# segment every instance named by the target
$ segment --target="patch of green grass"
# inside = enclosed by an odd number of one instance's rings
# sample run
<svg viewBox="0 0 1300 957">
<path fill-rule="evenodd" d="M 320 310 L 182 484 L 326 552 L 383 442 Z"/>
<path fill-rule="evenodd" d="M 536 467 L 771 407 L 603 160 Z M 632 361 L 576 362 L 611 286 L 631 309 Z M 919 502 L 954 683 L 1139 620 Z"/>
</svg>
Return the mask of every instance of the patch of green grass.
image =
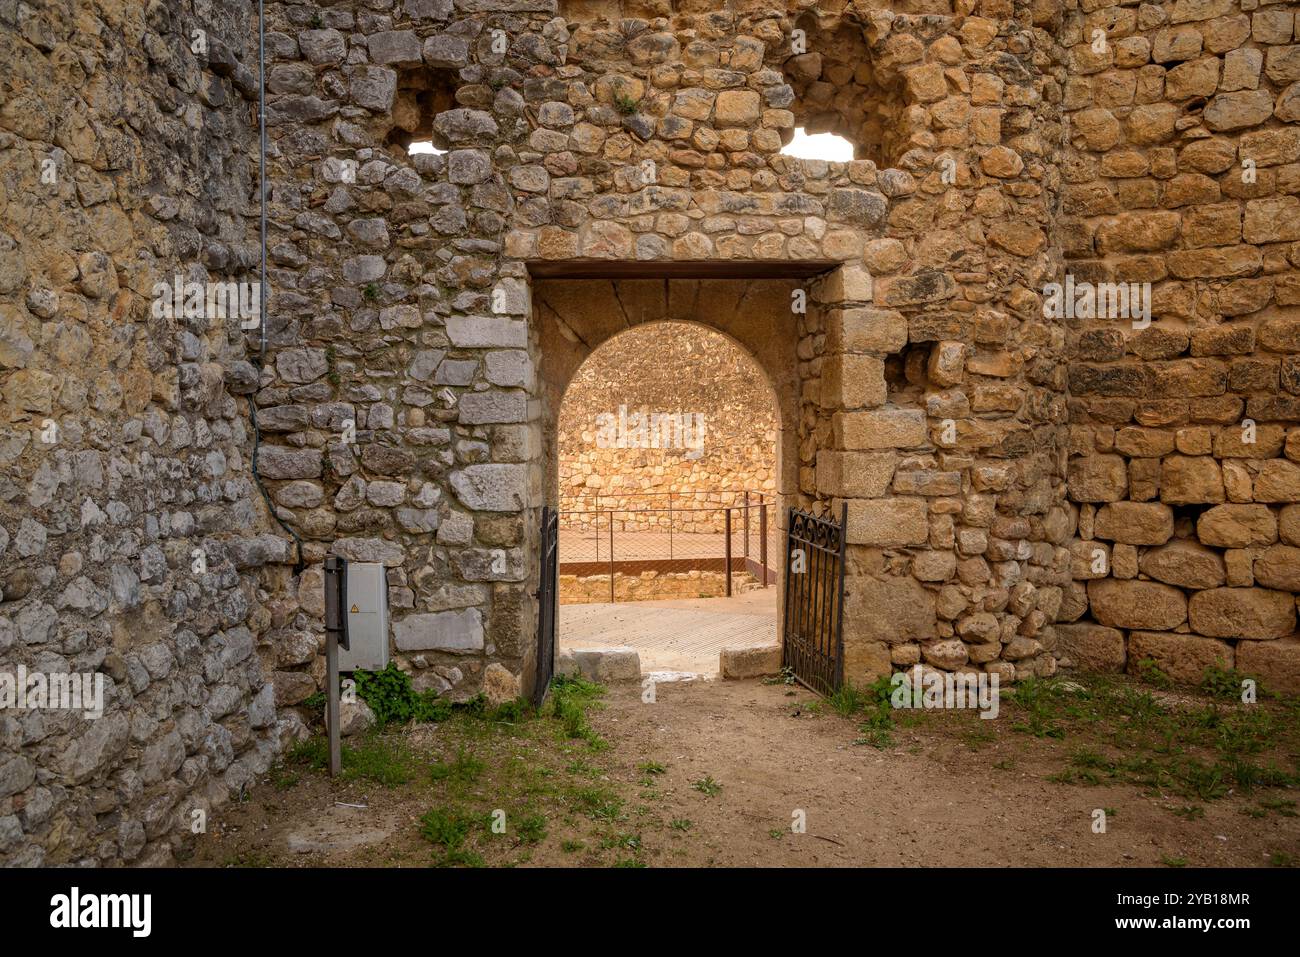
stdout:
<svg viewBox="0 0 1300 957">
<path fill-rule="evenodd" d="M 710 774 L 705 777 L 692 783 L 691 787 L 709 797 L 713 797 L 720 793 L 723 786 L 712 778 Z"/>
<path fill-rule="evenodd" d="M 675 818 L 670 821 L 669 825 L 671 829 L 682 832 L 688 831 L 694 826 L 692 820 L 681 818 Z"/>
<path fill-rule="evenodd" d="M 461 783 L 472 783 L 477 780 L 486 767 L 485 763 L 466 751 L 462 745 L 458 750 L 456 759 L 450 763 L 438 761 L 433 764 L 430 771 L 430 775 L 433 781 L 452 780 Z"/>
<path fill-rule="evenodd" d="M 1031 677 L 1020 683 L 1003 697 L 1024 711 L 1024 719 L 1012 724 L 1012 729 L 1038 737 L 1063 738 L 1066 732 L 1056 719 L 1056 697 L 1058 692 L 1050 683 Z"/>
<path fill-rule="evenodd" d="M 361 739 L 359 744 L 352 746 L 344 744 L 341 749 L 341 777 L 345 780 L 368 780 L 387 787 L 394 787 L 409 782 L 415 775 L 418 764 L 417 759 L 405 742 L 373 733 Z M 328 741 L 320 736 L 296 743 L 288 755 L 288 761 L 305 764 L 315 770 L 326 770 L 329 762 Z"/>
<path fill-rule="evenodd" d="M 531 703 L 522 697 L 510 701 L 506 701 L 487 711 L 486 716 L 488 720 L 499 723 L 516 724 L 523 722 L 534 713 Z"/>
<path fill-rule="evenodd" d="M 1270 866 L 1278 867 L 1291 868 L 1298 866 L 1297 860 L 1291 853 L 1279 850 L 1271 852 L 1269 856 L 1269 860 Z"/>
<path fill-rule="evenodd" d="M 262 852 L 248 851 L 243 851 L 226 858 L 222 863 L 222 867 L 235 868 L 266 868 L 274 866 L 270 856 Z"/>
<path fill-rule="evenodd" d="M 1155 660 L 1150 658 L 1145 658 L 1138 661 L 1137 666 L 1137 674 L 1140 680 L 1162 689 L 1172 688 L 1173 681 L 1166 673 L 1159 668 Z"/>
<path fill-rule="evenodd" d="M 566 853 L 575 853 L 581 850 L 585 849 L 585 843 L 581 841 L 571 840 L 564 840 L 561 844 L 561 849 Z"/>
<path fill-rule="evenodd" d="M 580 677 L 558 676 L 553 680 L 551 695 L 552 716 L 560 722 L 563 736 L 569 740 L 580 739 L 586 742 L 590 750 L 596 751 L 605 750 L 609 746 L 590 726 L 587 713 L 593 702 L 605 692 L 605 688 Z"/>
<path fill-rule="evenodd" d="M 1088 724 L 1116 753 L 1110 755 L 1091 747 L 1073 750 L 1068 767 L 1048 778 L 1063 783 L 1094 785 L 1110 782 L 1132 783 L 1154 792 L 1170 793 L 1203 802 L 1220 799 L 1233 791 L 1248 793 L 1259 788 L 1300 787 L 1300 767 L 1293 773 L 1251 757 L 1294 740 L 1294 728 L 1277 709 L 1251 705 L 1225 705 L 1226 697 L 1193 706 L 1164 703 L 1148 690 L 1099 678 L 1081 677 L 1073 685 L 1029 679 L 1008 695 L 1028 718 L 1014 727 L 1050 735 L 1057 728 L 1063 736 L 1065 719 Z M 1211 752 L 1208 760 L 1193 753 L 1200 748 Z M 1226 679 L 1211 679 L 1225 685 Z"/>
<path fill-rule="evenodd" d="M 380 727 L 412 721 L 445 721 L 453 712 L 453 704 L 438 697 L 433 691 L 415 692 L 410 675 L 398 669 L 395 662 L 391 662 L 381 671 L 358 671 L 354 673 L 357 694 L 372 710 Z"/>
<path fill-rule="evenodd" d="M 846 681 L 827 698 L 826 702 L 832 710 L 844 717 L 850 717 L 867 707 L 876 700 L 870 688 L 865 689 L 856 687 L 850 681 Z"/>
<path fill-rule="evenodd" d="M 1171 868 L 1182 868 L 1187 866 L 1188 862 L 1185 858 L 1162 856 L 1161 863 Z"/>
<path fill-rule="evenodd" d="M 574 809 L 596 821 L 611 822 L 619 820 L 623 815 L 624 800 L 607 788 L 592 787 L 577 789 L 570 794 L 570 803 Z"/>
<path fill-rule="evenodd" d="M 796 683 L 796 679 L 793 668 L 787 667 L 783 667 L 779 674 L 766 677 L 762 679 L 762 684 L 767 685 L 781 685 L 792 686 Z"/>
<path fill-rule="evenodd" d="M 1240 700 L 1243 688 L 1243 681 L 1248 677 L 1231 668 L 1226 669 L 1211 665 L 1205 669 L 1199 686 L 1201 690 L 1213 697 L 1225 700 Z"/>
<path fill-rule="evenodd" d="M 1294 817 L 1298 816 L 1296 810 L 1297 802 L 1293 800 L 1278 798 L 1261 799 L 1257 802 L 1261 807 L 1267 810 L 1271 810 L 1281 816 L 1290 817 Z"/>
<path fill-rule="evenodd" d="M 1205 817 L 1205 811 L 1203 807 L 1198 805 L 1186 805 L 1172 808 L 1174 814 L 1189 820 L 1199 820 Z"/>
<path fill-rule="evenodd" d="M 272 770 L 270 778 L 272 784 L 275 789 L 281 791 L 289 790 L 299 782 L 300 776 L 297 772 L 289 770 L 282 765 L 278 765 Z"/>
<path fill-rule="evenodd" d="M 605 836 L 599 844 L 604 849 L 611 849 L 616 848 L 637 851 L 642 847 L 641 834 L 621 833 Z"/>
<path fill-rule="evenodd" d="M 623 115 L 631 115 L 637 112 L 641 101 L 619 90 L 614 93 L 614 104 L 619 113 Z"/>
<path fill-rule="evenodd" d="M 461 848 L 475 823 L 475 818 L 459 807 L 448 807 L 432 809 L 420 817 L 420 834 L 432 843 L 440 845 L 450 852 Z"/>
<path fill-rule="evenodd" d="M 463 848 L 457 848 L 444 854 L 434 862 L 436 867 L 456 867 L 481 868 L 485 866 L 483 858 L 476 852 Z"/>
<path fill-rule="evenodd" d="M 783 838 L 786 832 L 781 828 L 773 828 L 768 830 L 768 836 L 773 839 L 778 839 Z"/>
<path fill-rule="evenodd" d="M 524 844 L 535 845 L 541 842 L 547 835 L 547 819 L 541 813 L 531 813 L 519 817 L 516 824 L 516 832 L 520 841 Z"/>
<path fill-rule="evenodd" d="M 647 761 L 638 765 L 638 769 L 643 773 L 651 775 L 659 775 L 665 773 L 666 769 L 664 765 L 656 761 Z"/>
</svg>

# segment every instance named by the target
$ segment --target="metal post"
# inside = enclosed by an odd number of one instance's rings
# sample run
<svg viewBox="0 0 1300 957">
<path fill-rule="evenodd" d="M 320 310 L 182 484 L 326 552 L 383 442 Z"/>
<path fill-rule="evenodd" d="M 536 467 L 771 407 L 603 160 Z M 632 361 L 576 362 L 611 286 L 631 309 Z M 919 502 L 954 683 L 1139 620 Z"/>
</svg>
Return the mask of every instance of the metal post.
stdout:
<svg viewBox="0 0 1300 957">
<path fill-rule="evenodd" d="M 336 777 L 341 771 L 341 743 L 339 661 L 338 649 L 341 635 L 346 645 L 346 561 L 336 556 L 327 556 L 324 566 L 327 678 L 327 698 L 326 719 L 329 750 L 329 774 Z"/>
<path fill-rule="evenodd" d="M 610 590 L 610 603 L 616 603 L 615 582 L 615 567 L 613 542 L 614 538 L 613 515 L 613 509 L 609 513 L 609 546 Z"/>
<path fill-rule="evenodd" d="M 747 567 L 750 556 L 750 506 L 748 489 L 744 491 L 744 534 L 743 553 Z"/>
<path fill-rule="evenodd" d="M 725 576 L 725 593 L 727 597 L 732 597 L 732 546 L 731 537 L 732 531 L 731 510 L 729 506 L 724 509 L 725 545 L 725 565 L 726 569 Z"/>
<path fill-rule="evenodd" d="M 762 569 L 762 580 L 764 588 L 768 587 L 768 553 L 767 504 L 764 499 L 760 505 L 760 562 Z"/>
</svg>

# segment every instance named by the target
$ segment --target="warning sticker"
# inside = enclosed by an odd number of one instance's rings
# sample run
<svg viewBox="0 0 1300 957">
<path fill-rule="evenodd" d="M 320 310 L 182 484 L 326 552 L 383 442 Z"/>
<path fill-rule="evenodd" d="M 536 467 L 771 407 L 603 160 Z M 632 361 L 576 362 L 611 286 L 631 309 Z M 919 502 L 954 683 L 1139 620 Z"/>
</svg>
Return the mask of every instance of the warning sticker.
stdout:
<svg viewBox="0 0 1300 957">
<path fill-rule="evenodd" d="M 350 608 L 350 613 L 359 613 L 359 609 L 358 605 L 354 604 Z"/>
</svg>

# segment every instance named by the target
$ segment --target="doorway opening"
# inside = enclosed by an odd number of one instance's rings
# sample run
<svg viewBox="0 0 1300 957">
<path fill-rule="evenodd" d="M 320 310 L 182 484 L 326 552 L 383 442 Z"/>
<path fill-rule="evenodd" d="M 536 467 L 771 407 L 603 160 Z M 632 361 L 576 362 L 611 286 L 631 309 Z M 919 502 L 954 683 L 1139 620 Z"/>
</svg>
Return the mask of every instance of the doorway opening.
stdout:
<svg viewBox="0 0 1300 957">
<path fill-rule="evenodd" d="M 611 337 L 588 356 L 563 392 L 556 429 L 559 566 L 559 647 L 561 652 L 618 646 L 636 649 L 643 675 L 716 677 L 722 648 L 777 644 L 777 597 L 783 546 L 778 488 L 779 411 L 763 370 L 739 345 L 721 333 L 694 323 L 666 321 L 641 324 Z"/>
</svg>

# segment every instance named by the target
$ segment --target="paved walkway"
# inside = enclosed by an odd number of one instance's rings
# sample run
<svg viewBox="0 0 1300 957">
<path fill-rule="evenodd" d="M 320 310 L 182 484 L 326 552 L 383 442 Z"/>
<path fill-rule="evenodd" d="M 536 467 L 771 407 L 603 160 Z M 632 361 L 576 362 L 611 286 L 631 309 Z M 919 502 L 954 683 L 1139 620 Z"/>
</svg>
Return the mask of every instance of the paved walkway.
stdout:
<svg viewBox="0 0 1300 957">
<path fill-rule="evenodd" d="M 576 604 L 562 605 L 559 610 L 559 643 L 561 650 L 621 645 L 638 649 L 643 673 L 660 671 L 691 672 L 710 679 L 718 675 L 719 653 L 722 647 L 777 642 L 775 587 L 731 598 L 670 600 L 649 602 Z"/>
</svg>

